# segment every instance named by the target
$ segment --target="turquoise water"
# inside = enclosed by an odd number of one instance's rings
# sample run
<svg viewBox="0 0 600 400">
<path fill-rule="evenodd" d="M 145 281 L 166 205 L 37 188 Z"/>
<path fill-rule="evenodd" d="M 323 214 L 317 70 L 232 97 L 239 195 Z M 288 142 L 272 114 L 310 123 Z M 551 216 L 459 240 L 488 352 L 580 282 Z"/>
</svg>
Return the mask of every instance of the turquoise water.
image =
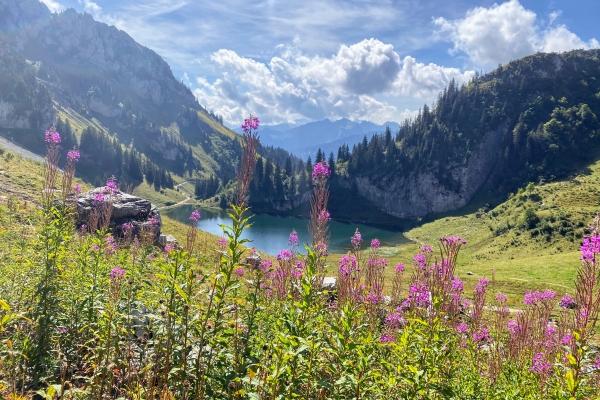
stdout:
<svg viewBox="0 0 600 400">
<path fill-rule="evenodd" d="M 308 228 L 309 220 L 296 217 L 266 214 L 255 214 L 252 218 L 253 226 L 244 231 L 243 237 L 252 240 L 251 246 L 255 247 L 260 252 L 275 255 L 282 249 L 287 248 L 289 235 L 294 228 L 298 234 L 299 240 L 301 244 L 308 243 Z M 383 229 L 361 224 L 349 224 L 331 221 L 330 228 L 330 252 L 340 253 L 349 250 L 351 237 L 358 228 L 365 243 L 369 243 L 372 238 L 378 238 L 383 246 L 390 246 L 409 242 L 402 232 Z M 200 209 L 202 217 L 197 225 L 199 229 L 218 235 L 222 235 L 220 224 L 230 225 L 231 221 L 224 210 L 208 209 Z M 189 216 L 195 207 L 191 205 L 184 205 L 162 212 L 171 218 L 189 224 Z"/>
</svg>

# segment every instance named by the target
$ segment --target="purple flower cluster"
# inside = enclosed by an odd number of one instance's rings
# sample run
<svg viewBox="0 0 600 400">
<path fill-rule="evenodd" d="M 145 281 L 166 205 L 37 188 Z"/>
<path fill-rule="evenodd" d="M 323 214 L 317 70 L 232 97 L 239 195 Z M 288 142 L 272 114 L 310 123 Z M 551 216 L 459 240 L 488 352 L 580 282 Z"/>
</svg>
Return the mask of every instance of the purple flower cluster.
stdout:
<svg viewBox="0 0 600 400">
<path fill-rule="evenodd" d="M 260 124 L 260 123 L 259 119 L 250 115 L 250 117 L 246 119 L 244 119 L 244 123 L 241 127 L 244 132 L 248 132 L 251 130 L 257 130 Z"/>
<path fill-rule="evenodd" d="M 329 169 L 328 163 L 324 161 L 315 164 L 312 175 L 313 180 L 324 180 L 329 178 L 331 174 L 331 172 Z"/>
<path fill-rule="evenodd" d="M 547 301 L 553 300 L 556 296 L 555 291 L 547 290 L 542 293 L 537 291 L 531 292 L 525 292 L 523 304 L 528 305 L 537 305 L 542 302 Z"/>
<path fill-rule="evenodd" d="M 498 293 L 496 297 L 496 302 L 498 303 L 502 303 L 502 304 L 506 303 L 507 299 L 507 297 L 506 295 L 502 293 Z"/>
<path fill-rule="evenodd" d="M 486 328 L 481 328 L 480 330 L 473 332 L 473 341 L 476 342 L 485 342 L 489 341 L 491 337 L 490 336 L 489 330 Z"/>
<path fill-rule="evenodd" d="M 450 237 L 448 238 L 441 238 L 440 241 L 444 244 L 455 244 L 455 243 L 463 245 L 467 243 L 466 240 L 463 239 L 459 237 Z"/>
<path fill-rule="evenodd" d="M 477 281 L 479 281 L 478 285 L 475 286 L 475 293 L 478 294 L 484 294 L 489 283 L 489 280 L 486 278 L 481 278 Z"/>
<path fill-rule="evenodd" d="M 361 233 L 357 229 L 355 233 L 351 238 L 351 243 L 354 248 L 359 248 L 363 240 L 362 239 Z"/>
<path fill-rule="evenodd" d="M 105 199 L 104 193 L 96 193 L 94 196 L 94 203 L 99 204 L 104 203 Z"/>
<path fill-rule="evenodd" d="M 371 241 L 371 247 L 377 249 L 380 247 L 380 241 L 376 238 Z"/>
<path fill-rule="evenodd" d="M 125 222 L 127 223 L 123 223 L 122 226 L 123 231 L 127 232 L 131 232 L 129 231 L 133 230 L 134 226 L 133 222 Z"/>
<path fill-rule="evenodd" d="M 111 281 L 116 282 L 122 279 L 125 275 L 126 271 L 123 269 L 118 265 L 117 264 L 112 270 L 109 275 Z"/>
<path fill-rule="evenodd" d="M 284 249 L 285 250 L 281 250 L 277 256 L 277 260 L 280 261 L 288 261 L 292 259 L 293 258 L 293 254 L 290 250 Z"/>
<path fill-rule="evenodd" d="M 466 323 L 462 322 L 456 326 L 456 331 L 461 334 L 467 332 L 468 328 L 468 325 Z"/>
<path fill-rule="evenodd" d="M 324 210 L 319 213 L 318 218 L 317 218 L 319 223 L 324 223 L 330 221 L 331 221 L 330 213 L 326 210 Z"/>
<path fill-rule="evenodd" d="M 157 218 L 153 217 L 151 217 L 150 220 L 150 225 L 153 227 L 157 227 L 159 224 L 159 222 Z"/>
<path fill-rule="evenodd" d="M 348 276 L 353 273 L 353 272 L 358 271 L 357 265 L 357 261 L 355 256 L 345 255 L 343 256 L 342 256 L 339 262 L 339 274 L 342 276 Z"/>
<path fill-rule="evenodd" d="M 198 210 L 194 210 L 191 214 L 189 218 L 189 220 L 193 221 L 196 225 L 201 218 L 201 215 L 199 211 Z"/>
<path fill-rule="evenodd" d="M 293 230 L 290 234 L 289 236 L 288 243 L 289 246 L 295 246 L 298 244 L 298 240 L 299 242 L 298 236 L 295 230 Z"/>
<path fill-rule="evenodd" d="M 577 303 L 570 296 L 566 295 L 564 296 L 563 296 L 559 303 L 559 307 L 567 309 L 573 309 L 577 308 Z"/>
<path fill-rule="evenodd" d="M 227 244 L 227 239 L 221 237 L 218 241 L 217 245 L 220 250 L 224 250 Z"/>
<path fill-rule="evenodd" d="M 394 338 L 391 335 L 385 334 L 381 336 L 380 343 L 390 343 L 394 342 Z"/>
<path fill-rule="evenodd" d="M 45 142 L 48 143 L 53 144 L 57 144 L 61 142 L 61 139 L 59 133 L 55 131 L 46 131 L 45 134 Z"/>
<path fill-rule="evenodd" d="M 397 329 L 401 328 L 407 324 L 407 320 L 402 316 L 399 313 L 395 312 L 397 313 L 392 313 L 387 315 L 385 321 L 386 326 L 391 327 L 389 328 Z"/>
<path fill-rule="evenodd" d="M 118 188 L 115 182 L 113 181 L 107 181 L 106 184 L 105 189 L 105 193 L 110 194 L 116 195 L 118 192 Z"/>
<path fill-rule="evenodd" d="M 600 235 L 595 235 L 591 236 L 585 236 L 581 248 L 581 260 L 586 261 L 593 261 L 595 258 L 595 254 L 600 253 Z"/>
<path fill-rule="evenodd" d="M 405 271 L 405 267 L 403 263 L 398 263 L 395 268 L 395 272 L 398 273 L 403 273 Z"/>
<path fill-rule="evenodd" d="M 234 272 L 237 276 L 241 276 L 240 277 L 244 275 L 244 268 L 242 267 L 238 267 L 240 268 L 236 268 Z"/>
<path fill-rule="evenodd" d="M 76 162 L 79 160 L 80 156 L 80 152 L 76 150 L 69 150 L 67 154 L 67 160 L 70 162 Z"/>
<path fill-rule="evenodd" d="M 431 304 L 431 294 L 425 284 L 419 285 L 420 284 L 415 284 L 410 287 L 409 291 L 408 302 L 413 302 L 417 307 L 421 307 L 426 308 Z"/>
<path fill-rule="evenodd" d="M 57 327 L 57 333 L 62 334 L 68 333 L 67 332 L 67 328 L 63 327 Z"/>
<path fill-rule="evenodd" d="M 537 353 L 533 358 L 531 367 L 530 368 L 530 372 L 531 372 L 539 374 L 548 374 L 552 371 L 552 366 L 550 362 L 546 361 L 544 361 L 544 357 L 542 353 Z"/>
<path fill-rule="evenodd" d="M 77 193 L 81 192 L 82 188 L 83 187 L 79 184 L 77 184 L 73 187 L 73 191 L 76 193 Z"/>
</svg>

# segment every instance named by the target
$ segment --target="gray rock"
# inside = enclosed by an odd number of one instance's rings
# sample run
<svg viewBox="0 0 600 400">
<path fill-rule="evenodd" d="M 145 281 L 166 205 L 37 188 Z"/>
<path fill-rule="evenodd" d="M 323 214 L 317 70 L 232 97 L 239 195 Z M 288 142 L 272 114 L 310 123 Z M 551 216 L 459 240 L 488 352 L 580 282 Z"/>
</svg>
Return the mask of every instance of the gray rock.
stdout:
<svg viewBox="0 0 600 400">
<path fill-rule="evenodd" d="M 121 237 L 124 236 L 123 224 L 128 223 L 133 223 L 133 235 L 138 236 L 143 232 L 152 232 L 155 244 L 158 243 L 161 233 L 162 222 L 159 209 L 148 200 L 118 191 L 115 195 L 111 196 L 112 202 L 112 210 L 109 227 L 111 228 L 114 234 Z M 94 195 L 105 192 L 105 187 L 99 187 L 91 190 L 80 195 L 77 201 L 76 208 L 77 209 L 76 222 L 77 226 L 84 224 L 88 224 L 93 209 L 101 207 L 94 202 Z M 155 220 L 154 224 L 151 219 Z"/>
<path fill-rule="evenodd" d="M 322 289 L 331 291 L 335 291 L 337 288 L 337 278 L 335 277 L 324 277 L 322 285 Z"/>
<path fill-rule="evenodd" d="M 177 241 L 175 237 L 171 235 L 160 234 L 158 241 L 158 243 L 161 247 L 165 247 L 168 246 L 172 248 L 178 248 L 179 246 Z"/>
<path fill-rule="evenodd" d="M 245 263 L 254 268 L 258 268 L 262 262 L 262 258 L 258 252 L 256 252 L 252 254 L 252 255 L 245 258 Z"/>
</svg>

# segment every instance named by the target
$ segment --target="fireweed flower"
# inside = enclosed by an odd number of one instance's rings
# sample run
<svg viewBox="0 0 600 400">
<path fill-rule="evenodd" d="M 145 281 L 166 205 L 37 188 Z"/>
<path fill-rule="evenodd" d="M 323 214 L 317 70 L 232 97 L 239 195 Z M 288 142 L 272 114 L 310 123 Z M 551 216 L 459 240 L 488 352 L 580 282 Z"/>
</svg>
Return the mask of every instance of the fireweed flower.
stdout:
<svg viewBox="0 0 600 400">
<path fill-rule="evenodd" d="M 265 273 L 269 272 L 272 268 L 272 261 L 268 260 L 264 260 L 266 261 L 263 261 L 260 267 Z"/>
<path fill-rule="evenodd" d="M 398 329 L 406 325 L 407 324 L 407 320 L 399 314 L 397 313 L 387 314 L 385 321 L 386 326 L 387 326 L 394 329 Z"/>
<path fill-rule="evenodd" d="M 288 261 L 292 259 L 293 257 L 293 255 L 291 251 L 286 249 L 282 250 L 281 250 L 277 256 L 277 260 L 280 261 Z"/>
<path fill-rule="evenodd" d="M 201 215 L 199 211 L 198 210 L 194 210 L 191 214 L 189 218 L 189 220 L 193 221 L 196 225 L 201 218 Z"/>
<path fill-rule="evenodd" d="M 380 343 L 389 343 L 394 342 L 394 338 L 391 335 L 385 334 L 381 336 Z"/>
<path fill-rule="evenodd" d="M 45 142 L 52 144 L 57 144 L 61 142 L 61 139 L 59 133 L 54 131 L 46 131 L 45 134 Z"/>
<path fill-rule="evenodd" d="M 341 276 L 349 276 L 352 272 L 357 271 L 357 264 L 356 257 L 354 256 L 344 255 L 346 256 L 342 256 L 339 262 L 339 272 Z"/>
<path fill-rule="evenodd" d="M 463 322 L 456 326 L 456 331 L 459 333 L 463 333 L 467 332 L 468 328 L 467 324 Z"/>
<path fill-rule="evenodd" d="M 405 267 L 404 264 L 400 263 L 398 263 L 395 268 L 395 272 L 398 273 L 403 273 L 405 271 Z"/>
<path fill-rule="evenodd" d="M 104 203 L 105 199 L 104 194 L 102 193 L 96 193 L 94 196 L 94 203 L 99 204 Z"/>
<path fill-rule="evenodd" d="M 150 223 L 152 227 L 157 227 L 159 224 L 159 222 L 157 218 L 153 217 L 150 218 Z"/>
<path fill-rule="evenodd" d="M 380 241 L 377 239 L 373 239 L 371 242 L 371 247 L 376 249 L 380 247 Z"/>
<path fill-rule="evenodd" d="M 475 293 L 478 294 L 484 294 L 489 283 L 489 280 L 485 278 L 481 278 L 479 279 L 479 283 L 475 288 Z"/>
<path fill-rule="evenodd" d="M 512 335 L 513 335 L 517 334 L 520 330 L 520 325 L 514 320 L 509 320 L 507 323 L 507 328 Z"/>
<path fill-rule="evenodd" d="M 536 373 L 539 374 L 547 374 L 551 372 L 552 368 L 551 362 L 545 361 L 542 353 L 537 353 L 533 358 L 531 367 L 530 368 L 530 372 Z"/>
<path fill-rule="evenodd" d="M 330 177 L 331 173 L 329 169 L 328 163 L 324 161 L 321 162 L 316 164 L 315 165 L 313 169 L 312 178 L 314 181 L 324 180 Z"/>
<path fill-rule="evenodd" d="M 227 244 L 227 240 L 223 237 L 219 239 L 217 244 L 219 249 L 222 250 L 224 250 Z"/>
<path fill-rule="evenodd" d="M 57 327 L 57 333 L 62 334 L 68 333 L 67 332 L 67 328 L 63 327 Z"/>
<path fill-rule="evenodd" d="M 561 344 L 567 346 L 571 344 L 573 340 L 573 336 L 571 334 L 567 334 L 566 336 L 565 334 L 561 340 Z"/>
<path fill-rule="evenodd" d="M 76 184 L 73 188 L 73 191 L 77 193 L 81 192 L 82 188 L 80 184 Z"/>
<path fill-rule="evenodd" d="M 134 227 L 134 226 L 133 222 L 127 222 L 122 224 L 122 229 L 125 231 L 129 231 L 133 229 Z"/>
<path fill-rule="evenodd" d="M 378 304 L 380 299 L 378 295 L 374 293 L 370 293 L 365 297 L 365 301 L 373 305 L 377 305 Z"/>
<path fill-rule="evenodd" d="M 564 296 L 563 296 L 559 303 L 559 307 L 566 309 L 573 309 L 577 308 L 577 304 L 576 303 L 570 296 L 566 295 Z"/>
<path fill-rule="evenodd" d="M 71 162 L 76 162 L 79 160 L 80 156 L 80 152 L 76 150 L 69 150 L 67 154 L 67 160 Z"/>
<path fill-rule="evenodd" d="M 430 298 L 431 294 L 428 290 L 427 285 L 423 284 L 422 285 L 417 284 L 410 286 L 408 300 L 413 302 L 417 307 L 421 307 L 425 308 L 430 305 Z"/>
<path fill-rule="evenodd" d="M 326 210 L 324 210 L 319 213 L 318 218 L 317 218 L 319 223 L 324 223 L 330 221 L 331 221 L 330 213 Z"/>
<path fill-rule="evenodd" d="M 473 341 L 476 342 L 481 342 L 490 340 L 490 334 L 488 329 L 486 328 L 481 328 L 480 330 L 473 332 Z"/>
<path fill-rule="evenodd" d="M 585 236 L 581 248 L 581 261 L 595 261 L 595 254 L 600 253 L 600 235 L 595 235 L 593 236 Z"/>
<path fill-rule="evenodd" d="M 234 272 L 235 272 L 236 275 L 240 276 L 240 277 L 244 275 L 244 268 L 242 267 L 238 267 L 240 268 L 236 268 Z"/>
<path fill-rule="evenodd" d="M 126 272 L 124 269 L 123 269 L 118 265 L 117 264 L 111 271 L 109 275 L 110 279 L 113 283 L 120 281 L 125 276 Z"/>
<path fill-rule="evenodd" d="M 328 249 L 327 244 L 323 243 L 319 244 L 316 247 L 317 252 L 320 257 L 327 257 L 328 255 Z"/>
<path fill-rule="evenodd" d="M 106 182 L 105 193 L 110 194 L 116 195 L 118 192 L 118 188 L 115 182 L 113 181 L 108 181 Z"/>
<path fill-rule="evenodd" d="M 507 297 L 506 295 L 502 293 L 498 293 L 496 297 L 496 302 L 501 303 L 506 303 L 507 299 Z"/>
<path fill-rule="evenodd" d="M 363 240 L 361 234 L 358 229 L 354 232 L 356 233 L 351 237 L 351 243 L 354 248 L 359 248 Z"/>
<path fill-rule="evenodd" d="M 298 238 L 297 234 L 295 230 L 294 230 L 290 233 L 288 243 L 289 246 L 296 246 L 298 243 Z"/>
<path fill-rule="evenodd" d="M 244 119 L 244 122 L 241 127 L 244 132 L 248 132 L 252 130 L 257 130 L 260 124 L 260 123 L 259 119 L 250 115 L 250 117 L 246 119 Z"/>
</svg>

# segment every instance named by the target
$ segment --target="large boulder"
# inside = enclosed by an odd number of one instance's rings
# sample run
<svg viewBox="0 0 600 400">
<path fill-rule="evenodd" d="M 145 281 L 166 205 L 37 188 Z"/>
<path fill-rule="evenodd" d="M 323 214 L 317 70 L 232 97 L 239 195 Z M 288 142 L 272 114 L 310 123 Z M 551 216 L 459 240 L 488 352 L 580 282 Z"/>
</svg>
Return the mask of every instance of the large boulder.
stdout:
<svg viewBox="0 0 600 400">
<path fill-rule="evenodd" d="M 124 236 L 123 224 L 130 223 L 133 225 L 132 231 L 134 236 L 140 236 L 141 233 L 152 232 L 154 242 L 158 244 L 161 233 L 162 222 L 159 209 L 148 200 L 118 191 L 113 194 L 105 197 L 108 201 L 112 202 L 112 209 L 109 227 L 116 236 Z M 77 227 L 88 223 L 93 210 L 99 208 L 100 210 L 104 207 L 95 200 L 95 195 L 105 193 L 107 187 L 99 187 L 91 190 L 80 195 L 77 202 L 77 214 L 76 219 Z"/>
</svg>

